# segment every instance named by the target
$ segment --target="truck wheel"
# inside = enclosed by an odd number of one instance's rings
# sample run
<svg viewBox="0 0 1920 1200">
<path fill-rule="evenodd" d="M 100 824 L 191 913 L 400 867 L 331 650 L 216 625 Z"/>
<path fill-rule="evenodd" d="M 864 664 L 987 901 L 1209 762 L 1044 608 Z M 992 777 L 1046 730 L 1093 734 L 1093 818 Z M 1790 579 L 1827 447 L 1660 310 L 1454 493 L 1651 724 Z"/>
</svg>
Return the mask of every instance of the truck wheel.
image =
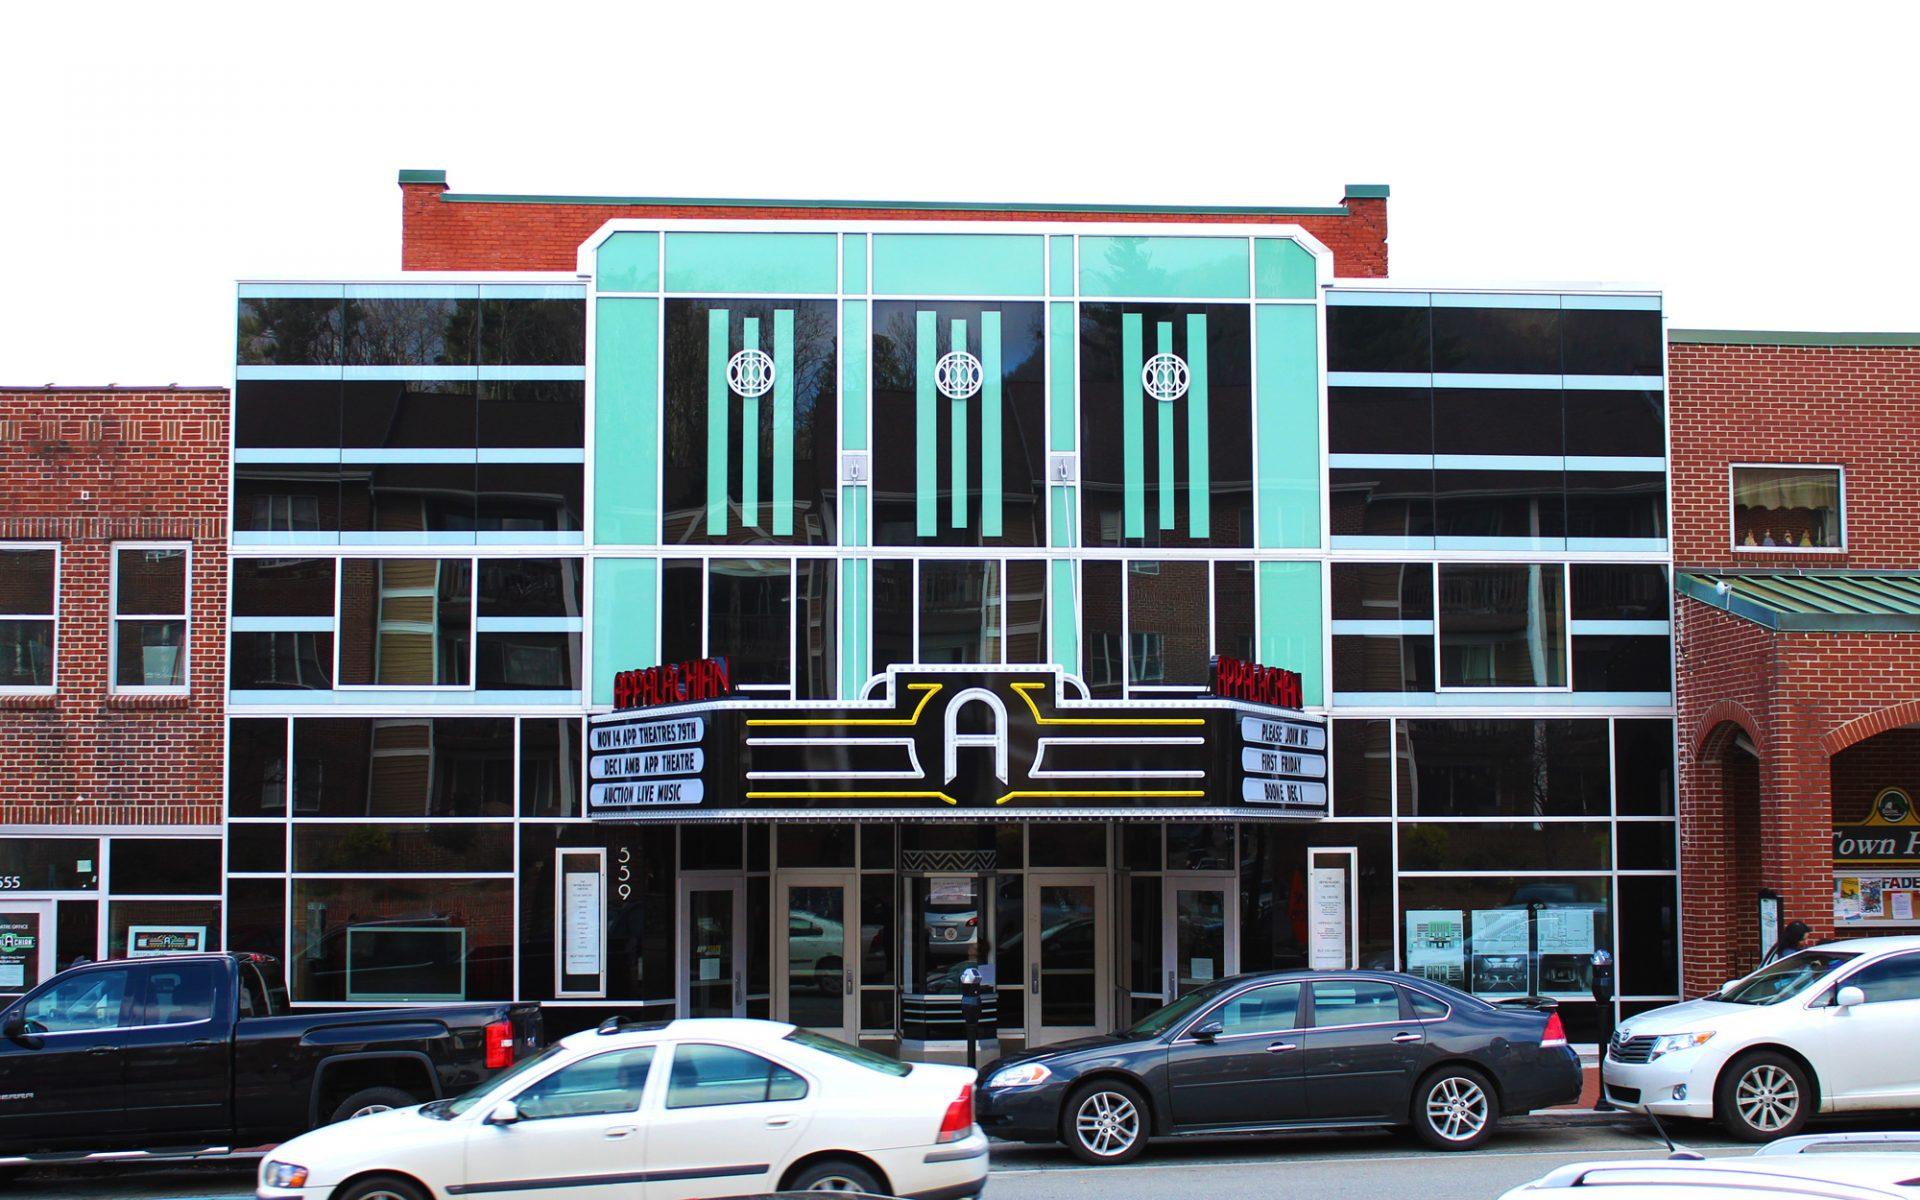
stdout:
<svg viewBox="0 0 1920 1200">
<path fill-rule="evenodd" d="M 335 1123 L 354 1118 L 411 1106 L 421 1102 L 407 1091 L 392 1087 L 371 1087 L 351 1094 L 336 1107 L 328 1123 Z"/>
<path fill-rule="evenodd" d="M 427 1193 L 412 1181 L 393 1175 L 376 1175 L 357 1180 L 336 1194 L 336 1200 L 429 1200 Z"/>
<path fill-rule="evenodd" d="M 1729 1134 L 1744 1142 L 1762 1142 L 1799 1133 L 1806 1123 L 1814 1105 L 1814 1092 L 1806 1072 L 1794 1061 L 1778 1053 L 1763 1051 L 1740 1058 L 1723 1070 L 1715 1090 L 1715 1115 Z"/>
</svg>

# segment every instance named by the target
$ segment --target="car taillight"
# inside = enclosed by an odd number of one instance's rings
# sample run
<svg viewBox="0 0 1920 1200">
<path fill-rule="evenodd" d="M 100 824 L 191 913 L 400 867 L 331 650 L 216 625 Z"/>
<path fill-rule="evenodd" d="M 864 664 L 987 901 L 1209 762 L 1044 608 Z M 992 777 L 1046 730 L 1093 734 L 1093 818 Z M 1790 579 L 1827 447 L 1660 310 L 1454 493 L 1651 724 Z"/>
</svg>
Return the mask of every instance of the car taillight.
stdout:
<svg viewBox="0 0 1920 1200">
<path fill-rule="evenodd" d="M 1565 1047 L 1568 1043 L 1563 1024 L 1557 1012 L 1550 1014 L 1542 1036 L 1541 1048 Z"/>
<path fill-rule="evenodd" d="M 485 1067 L 490 1070 L 501 1069 L 512 1065 L 515 1059 L 515 1041 L 511 1021 L 503 1020 L 490 1023 L 485 1027 Z"/>
<path fill-rule="evenodd" d="M 947 1107 L 935 1143 L 946 1143 L 960 1141 L 968 1135 L 974 1123 L 973 1098 L 973 1084 L 963 1086 L 957 1098 Z"/>
</svg>

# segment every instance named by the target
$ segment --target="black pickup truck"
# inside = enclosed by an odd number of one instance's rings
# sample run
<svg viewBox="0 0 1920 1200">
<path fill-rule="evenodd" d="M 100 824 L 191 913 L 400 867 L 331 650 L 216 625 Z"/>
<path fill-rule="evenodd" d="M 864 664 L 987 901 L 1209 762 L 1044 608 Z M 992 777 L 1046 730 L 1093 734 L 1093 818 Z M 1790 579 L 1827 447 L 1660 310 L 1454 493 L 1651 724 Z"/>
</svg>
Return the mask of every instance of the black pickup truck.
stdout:
<svg viewBox="0 0 1920 1200">
<path fill-rule="evenodd" d="M 268 956 L 201 953 L 82 964 L 53 977 L 0 1011 L 0 1175 L 40 1162 L 217 1155 L 275 1143 L 334 1120 L 462 1093 L 541 1045 L 538 1007 L 503 1003 L 349 1011 L 290 1011 L 277 962 Z"/>
</svg>

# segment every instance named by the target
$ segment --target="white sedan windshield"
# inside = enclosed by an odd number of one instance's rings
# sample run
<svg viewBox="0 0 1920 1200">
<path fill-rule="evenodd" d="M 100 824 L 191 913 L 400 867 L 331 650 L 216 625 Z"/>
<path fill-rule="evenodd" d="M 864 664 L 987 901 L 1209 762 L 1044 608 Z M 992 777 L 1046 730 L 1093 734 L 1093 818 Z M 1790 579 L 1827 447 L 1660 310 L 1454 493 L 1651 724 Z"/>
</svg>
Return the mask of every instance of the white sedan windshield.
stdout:
<svg viewBox="0 0 1920 1200">
<path fill-rule="evenodd" d="M 1726 1002 L 1753 1005 L 1765 1005 L 1777 1003 L 1797 994 L 1844 963 L 1854 958 L 1855 954 L 1813 950 L 1804 950 L 1793 953 L 1730 985 L 1716 998 Z"/>
</svg>

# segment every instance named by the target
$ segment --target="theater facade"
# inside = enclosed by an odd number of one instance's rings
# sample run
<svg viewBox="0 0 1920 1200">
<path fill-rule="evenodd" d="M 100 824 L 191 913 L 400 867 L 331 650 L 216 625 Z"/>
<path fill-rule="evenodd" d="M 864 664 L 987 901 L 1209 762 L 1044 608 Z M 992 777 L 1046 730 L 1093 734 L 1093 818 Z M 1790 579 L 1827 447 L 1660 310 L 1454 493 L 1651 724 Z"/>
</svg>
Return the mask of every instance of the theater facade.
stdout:
<svg viewBox="0 0 1920 1200">
<path fill-rule="evenodd" d="M 515 998 L 542 1001 L 552 1030 L 626 1013 L 772 1016 L 917 1057 L 959 1052 L 962 972 L 988 967 L 985 1031 L 1007 1049 L 1108 1029 L 1235 971 L 1294 966 L 1401 967 L 1490 997 L 1557 996 L 1576 1040 L 1592 1040 L 1591 955 L 1616 954 L 1626 1012 L 1679 994 L 1664 346 L 1660 295 L 1643 289 L 1402 288 L 1385 277 L 1385 188 L 1352 188 L 1340 207 L 1260 210 L 953 209 L 451 194 L 437 171 L 403 174 L 406 272 L 386 279 L 248 281 L 238 287 L 224 920 L 227 946 L 284 955 L 296 1004 Z"/>
</svg>

